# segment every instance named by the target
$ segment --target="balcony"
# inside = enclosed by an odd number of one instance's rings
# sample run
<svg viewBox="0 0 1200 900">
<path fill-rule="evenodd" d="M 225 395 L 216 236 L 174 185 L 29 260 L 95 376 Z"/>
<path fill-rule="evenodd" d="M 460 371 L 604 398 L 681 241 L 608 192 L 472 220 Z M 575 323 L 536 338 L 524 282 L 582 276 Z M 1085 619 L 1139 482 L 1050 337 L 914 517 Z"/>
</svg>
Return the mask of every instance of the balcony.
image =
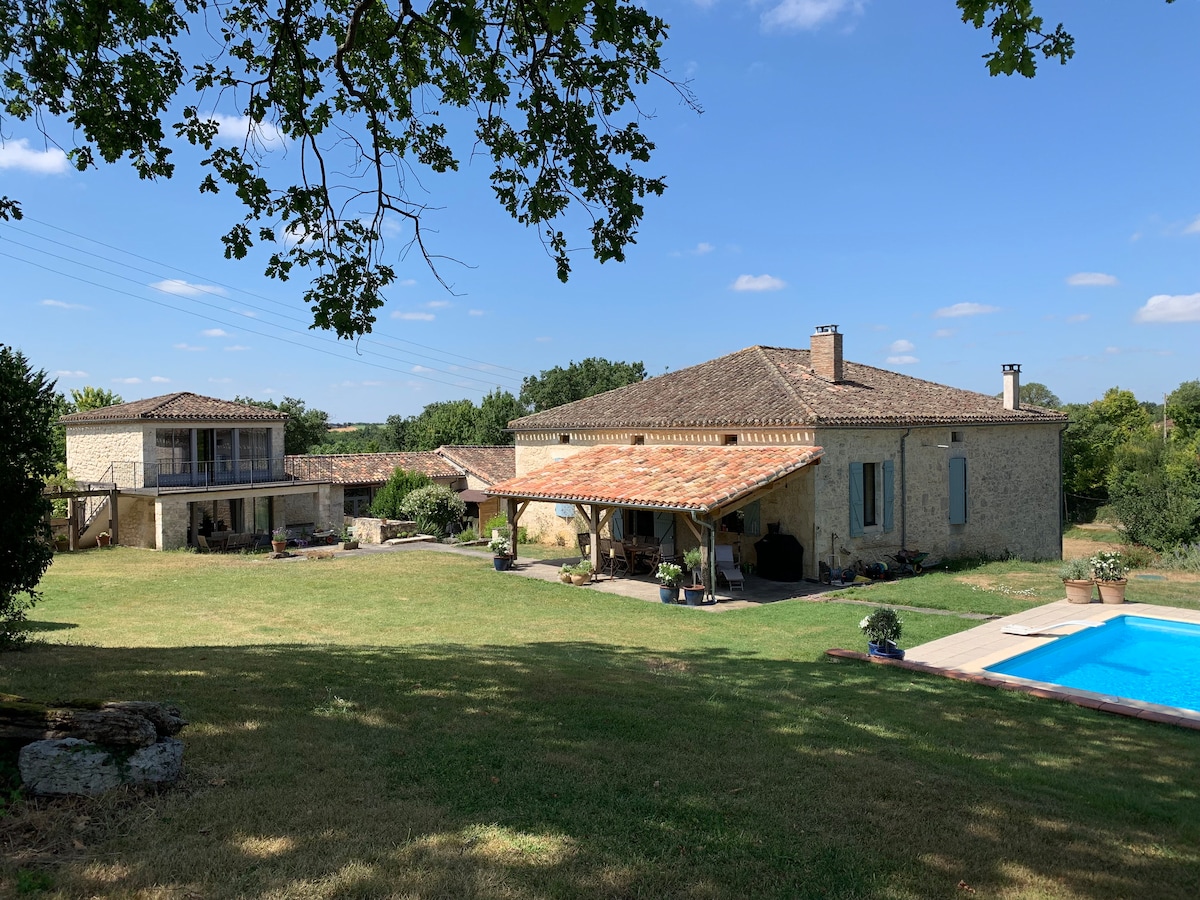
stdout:
<svg viewBox="0 0 1200 900">
<path fill-rule="evenodd" d="M 249 459 L 205 461 L 200 462 L 174 461 L 157 463 L 127 462 L 113 462 L 107 480 L 126 490 L 149 490 L 157 492 L 215 490 L 236 487 L 297 482 L 318 482 L 331 480 L 331 465 L 328 459 L 309 459 L 255 458 Z"/>
</svg>

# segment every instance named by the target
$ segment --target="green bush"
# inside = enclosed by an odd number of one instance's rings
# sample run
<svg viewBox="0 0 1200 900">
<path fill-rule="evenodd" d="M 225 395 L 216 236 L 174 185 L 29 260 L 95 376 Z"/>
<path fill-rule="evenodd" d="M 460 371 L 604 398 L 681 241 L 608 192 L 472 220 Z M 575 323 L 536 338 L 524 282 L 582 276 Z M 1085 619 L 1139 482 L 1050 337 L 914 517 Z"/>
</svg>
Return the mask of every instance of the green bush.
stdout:
<svg viewBox="0 0 1200 900">
<path fill-rule="evenodd" d="M 429 477 L 419 472 L 410 472 L 397 468 L 383 487 L 379 489 L 369 511 L 372 516 L 379 518 L 399 519 L 404 517 L 402 511 L 403 502 L 411 492 L 435 484 Z"/>
<path fill-rule="evenodd" d="M 475 530 L 470 527 L 464 529 L 459 533 L 458 538 L 459 542 L 465 543 L 468 542 L 472 542 L 478 539 Z"/>
<path fill-rule="evenodd" d="M 403 515 L 415 521 L 422 532 L 441 536 L 445 534 L 450 524 L 459 520 L 465 515 L 466 505 L 456 492 L 445 486 L 431 484 L 409 492 L 401 504 L 400 510 Z"/>
<path fill-rule="evenodd" d="M 1200 573 L 1200 544 L 1185 544 L 1176 547 L 1160 556 L 1159 565 L 1163 568 L 1187 571 Z"/>
<path fill-rule="evenodd" d="M 493 530 L 500 529 L 506 529 L 508 524 L 507 518 L 505 514 L 501 513 L 487 520 L 482 530 L 482 534 L 489 535 Z"/>
</svg>

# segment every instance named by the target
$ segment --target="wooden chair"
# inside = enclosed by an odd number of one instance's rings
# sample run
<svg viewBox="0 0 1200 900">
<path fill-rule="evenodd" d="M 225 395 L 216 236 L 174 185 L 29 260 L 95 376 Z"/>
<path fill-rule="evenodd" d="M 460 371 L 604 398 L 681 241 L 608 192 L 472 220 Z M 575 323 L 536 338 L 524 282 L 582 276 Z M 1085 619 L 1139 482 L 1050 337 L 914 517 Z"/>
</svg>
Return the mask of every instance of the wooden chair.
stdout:
<svg viewBox="0 0 1200 900">
<path fill-rule="evenodd" d="M 581 533 L 576 535 L 581 558 L 586 558 L 590 557 L 591 547 L 591 535 L 587 533 Z"/>
<path fill-rule="evenodd" d="M 610 576 L 614 578 L 621 574 L 627 574 L 630 570 L 630 563 L 623 544 L 618 541 L 612 541 L 605 562 L 605 566 Z"/>
<path fill-rule="evenodd" d="M 209 553 L 211 550 L 206 537 L 198 534 L 196 537 L 196 542 L 199 553 Z"/>
</svg>

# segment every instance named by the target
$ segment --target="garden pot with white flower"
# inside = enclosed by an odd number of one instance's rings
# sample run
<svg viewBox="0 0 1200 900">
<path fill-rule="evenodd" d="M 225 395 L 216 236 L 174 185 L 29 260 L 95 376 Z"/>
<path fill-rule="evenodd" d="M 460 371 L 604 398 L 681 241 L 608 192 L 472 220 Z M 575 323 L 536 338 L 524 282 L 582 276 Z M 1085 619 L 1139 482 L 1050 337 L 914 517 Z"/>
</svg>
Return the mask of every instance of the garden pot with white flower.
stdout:
<svg viewBox="0 0 1200 900">
<path fill-rule="evenodd" d="M 1102 603 L 1107 604 L 1124 604 L 1128 567 L 1124 563 L 1120 553 L 1115 552 L 1101 552 L 1092 557 L 1090 562 Z"/>
<path fill-rule="evenodd" d="M 681 567 L 673 563 L 665 562 L 658 565 L 655 576 L 660 583 L 659 593 L 661 602 L 670 604 L 678 602 L 679 594 L 679 585 L 683 572 Z"/>
</svg>

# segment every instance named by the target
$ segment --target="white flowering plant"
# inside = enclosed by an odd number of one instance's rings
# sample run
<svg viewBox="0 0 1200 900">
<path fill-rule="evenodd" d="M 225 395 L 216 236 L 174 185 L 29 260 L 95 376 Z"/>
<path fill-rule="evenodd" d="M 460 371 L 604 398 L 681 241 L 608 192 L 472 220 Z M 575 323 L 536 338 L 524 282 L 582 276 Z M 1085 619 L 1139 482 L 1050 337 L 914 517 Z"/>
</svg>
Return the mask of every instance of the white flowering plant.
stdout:
<svg viewBox="0 0 1200 900">
<path fill-rule="evenodd" d="M 1114 551 L 1102 551 L 1091 557 L 1089 561 L 1095 578 L 1099 581 L 1111 582 L 1125 579 L 1129 567 L 1124 563 L 1121 553 Z"/>
<path fill-rule="evenodd" d="M 511 544 L 507 538 L 502 536 L 497 536 L 490 540 L 488 546 L 489 550 L 496 556 L 507 556 L 511 554 Z"/>
<path fill-rule="evenodd" d="M 678 565 L 669 562 L 665 562 L 658 565 L 655 576 L 663 585 L 670 587 L 678 585 L 682 578 L 683 572 L 682 568 Z"/>
<path fill-rule="evenodd" d="M 878 644 L 893 643 L 898 641 L 902 632 L 902 620 L 894 609 L 886 607 L 878 607 L 860 621 L 859 626 L 870 642 Z"/>
</svg>

